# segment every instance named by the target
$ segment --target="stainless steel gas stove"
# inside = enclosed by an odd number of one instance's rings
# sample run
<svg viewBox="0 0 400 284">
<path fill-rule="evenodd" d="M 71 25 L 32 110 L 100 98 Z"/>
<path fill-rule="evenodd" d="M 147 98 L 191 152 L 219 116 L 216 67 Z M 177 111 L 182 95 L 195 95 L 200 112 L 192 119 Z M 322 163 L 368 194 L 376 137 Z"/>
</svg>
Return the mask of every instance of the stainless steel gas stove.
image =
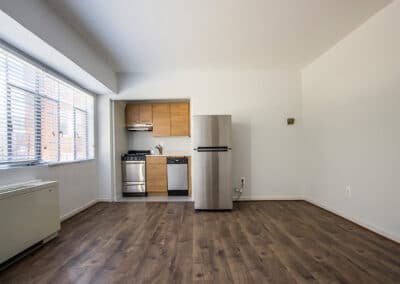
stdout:
<svg viewBox="0 0 400 284">
<path fill-rule="evenodd" d="M 123 196 L 146 196 L 146 175 L 145 156 L 151 154 L 150 150 L 131 150 L 125 154 L 121 156 L 122 170 L 122 190 Z"/>
</svg>

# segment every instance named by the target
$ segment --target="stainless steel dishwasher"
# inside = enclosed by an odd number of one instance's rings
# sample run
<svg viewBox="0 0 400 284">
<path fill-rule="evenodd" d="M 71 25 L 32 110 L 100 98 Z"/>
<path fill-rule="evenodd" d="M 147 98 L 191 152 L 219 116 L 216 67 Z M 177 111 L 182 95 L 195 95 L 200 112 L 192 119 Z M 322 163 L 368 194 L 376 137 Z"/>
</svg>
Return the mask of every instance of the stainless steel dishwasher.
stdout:
<svg viewBox="0 0 400 284">
<path fill-rule="evenodd" d="M 185 156 L 181 158 L 167 158 L 167 164 L 168 186 L 168 196 L 188 196 L 188 160 Z"/>
</svg>

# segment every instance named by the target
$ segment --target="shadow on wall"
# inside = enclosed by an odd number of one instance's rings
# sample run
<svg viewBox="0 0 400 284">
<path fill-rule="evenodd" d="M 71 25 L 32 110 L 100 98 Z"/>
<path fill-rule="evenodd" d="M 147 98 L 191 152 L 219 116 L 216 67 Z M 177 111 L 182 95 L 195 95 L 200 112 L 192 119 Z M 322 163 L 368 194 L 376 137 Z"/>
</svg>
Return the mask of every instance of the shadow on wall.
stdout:
<svg viewBox="0 0 400 284">
<path fill-rule="evenodd" d="M 245 177 L 245 188 L 243 192 L 241 197 L 251 197 L 251 175 L 252 171 L 251 164 L 252 166 L 251 156 L 251 127 L 250 123 L 238 123 L 232 122 L 232 150 L 232 180 L 234 188 L 239 187 L 241 182 L 241 177 Z M 238 194 L 234 193 L 235 200 Z"/>
</svg>

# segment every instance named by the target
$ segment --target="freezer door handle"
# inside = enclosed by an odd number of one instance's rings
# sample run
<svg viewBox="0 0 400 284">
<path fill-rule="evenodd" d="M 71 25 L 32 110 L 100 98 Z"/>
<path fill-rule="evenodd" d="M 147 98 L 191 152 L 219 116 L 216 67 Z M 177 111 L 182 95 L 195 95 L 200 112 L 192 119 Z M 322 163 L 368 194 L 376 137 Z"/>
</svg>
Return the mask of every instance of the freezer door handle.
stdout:
<svg viewBox="0 0 400 284">
<path fill-rule="evenodd" d="M 214 147 L 202 147 L 194 148 L 194 151 L 201 152 L 226 152 L 230 150 L 231 150 L 231 148 L 227 146 L 218 146 Z"/>
</svg>

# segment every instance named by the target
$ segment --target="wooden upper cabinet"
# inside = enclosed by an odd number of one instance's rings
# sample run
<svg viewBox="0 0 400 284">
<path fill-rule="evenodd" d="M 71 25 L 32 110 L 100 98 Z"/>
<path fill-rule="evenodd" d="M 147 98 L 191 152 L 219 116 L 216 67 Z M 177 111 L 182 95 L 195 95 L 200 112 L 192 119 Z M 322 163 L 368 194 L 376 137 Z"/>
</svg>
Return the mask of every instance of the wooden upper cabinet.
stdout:
<svg viewBox="0 0 400 284">
<path fill-rule="evenodd" d="M 140 113 L 140 122 L 143 123 L 152 123 L 153 119 L 152 106 L 152 104 L 141 104 L 139 105 Z"/>
<path fill-rule="evenodd" d="M 171 136 L 190 136 L 190 122 L 189 107 L 189 103 L 173 103 L 175 104 L 170 104 L 171 120 Z"/>
<path fill-rule="evenodd" d="M 170 104 L 163 103 L 161 104 L 153 104 L 152 111 L 153 109 L 153 136 L 171 136 L 171 127 L 170 108 Z"/>
<path fill-rule="evenodd" d="M 128 126 L 132 125 L 136 123 L 140 123 L 140 108 L 139 104 L 127 104 L 126 107 L 125 111 L 126 125 Z"/>
<path fill-rule="evenodd" d="M 157 103 L 153 104 L 141 103 L 131 103 L 126 105 L 126 125 L 129 126 L 140 123 L 153 123 L 153 136 L 190 136 L 190 105 L 187 101 L 182 103 Z"/>
<path fill-rule="evenodd" d="M 152 123 L 152 104 L 143 104 L 134 103 L 130 104 L 127 104 L 126 109 L 126 125 L 129 126 L 133 124 L 142 123 Z"/>
</svg>

